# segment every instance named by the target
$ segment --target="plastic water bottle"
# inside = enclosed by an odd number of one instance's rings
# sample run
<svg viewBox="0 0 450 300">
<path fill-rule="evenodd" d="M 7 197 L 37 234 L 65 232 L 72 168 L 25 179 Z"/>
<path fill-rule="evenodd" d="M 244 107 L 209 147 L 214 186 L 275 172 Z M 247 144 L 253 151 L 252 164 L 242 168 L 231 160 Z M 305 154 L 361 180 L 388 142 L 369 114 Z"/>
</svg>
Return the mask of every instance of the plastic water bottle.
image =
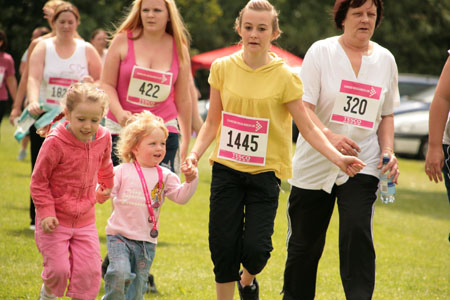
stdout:
<svg viewBox="0 0 450 300">
<path fill-rule="evenodd" d="M 386 204 L 389 203 L 393 203 L 395 200 L 395 185 L 393 181 L 393 177 L 392 177 L 388 179 L 388 175 L 390 171 L 391 170 L 389 170 L 384 173 L 381 174 L 380 179 L 380 198 L 382 202 Z M 389 163 L 390 157 L 388 153 L 383 154 L 383 167 Z"/>
</svg>

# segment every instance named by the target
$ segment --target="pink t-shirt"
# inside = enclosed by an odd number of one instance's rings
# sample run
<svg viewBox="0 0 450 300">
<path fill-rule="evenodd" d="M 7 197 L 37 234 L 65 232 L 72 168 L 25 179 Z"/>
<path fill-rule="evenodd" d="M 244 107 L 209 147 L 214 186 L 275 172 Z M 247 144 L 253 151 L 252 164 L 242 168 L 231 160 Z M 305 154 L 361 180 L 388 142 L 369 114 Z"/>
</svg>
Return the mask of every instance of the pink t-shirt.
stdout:
<svg viewBox="0 0 450 300">
<path fill-rule="evenodd" d="M 108 220 L 106 228 L 106 234 L 111 235 L 122 235 L 129 239 L 157 243 L 157 238 L 154 238 L 149 235 L 153 225 L 148 222 L 150 216 L 148 210 L 140 178 L 133 163 L 124 163 L 115 167 L 114 186 L 111 195 L 112 200 L 114 204 L 114 209 L 112 214 Z M 165 197 L 179 204 L 186 204 L 195 192 L 198 184 L 198 176 L 194 181 L 181 183 L 178 176 L 165 167 L 161 167 L 162 171 L 162 197 L 159 208 L 155 208 L 153 211 L 158 221 Z M 155 198 L 159 178 L 158 172 L 156 167 L 149 168 L 141 167 L 152 202 L 156 199 Z M 159 229 L 159 220 L 156 225 Z"/>
<path fill-rule="evenodd" d="M 123 109 L 134 113 L 138 113 L 147 110 L 162 118 L 166 123 L 177 118 L 178 114 L 175 103 L 174 90 L 174 86 L 177 79 L 179 68 L 179 63 L 176 45 L 173 39 L 173 57 L 171 67 L 168 71 L 153 70 L 142 67 L 136 65 L 134 46 L 134 42 L 131 38 L 133 33 L 128 32 L 128 52 L 126 57 L 120 64 L 116 90 L 118 95 L 119 101 Z M 107 118 L 117 122 L 115 117 L 110 110 L 107 115 Z M 178 132 L 175 127 L 168 127 L 170 132 Z M 133 72 L 136 67 L 137 69 Z"/>
<path fill-rule="evenodd" d="M 5 52 L 0 52 L 0 101 L 4 101 L 8 100 L 8 93 L 6 85 L 6 78 L 12 75 L 15 75 L 15 71 L 13 57 L 12 59 L 11 55 Z"/>
</svg>

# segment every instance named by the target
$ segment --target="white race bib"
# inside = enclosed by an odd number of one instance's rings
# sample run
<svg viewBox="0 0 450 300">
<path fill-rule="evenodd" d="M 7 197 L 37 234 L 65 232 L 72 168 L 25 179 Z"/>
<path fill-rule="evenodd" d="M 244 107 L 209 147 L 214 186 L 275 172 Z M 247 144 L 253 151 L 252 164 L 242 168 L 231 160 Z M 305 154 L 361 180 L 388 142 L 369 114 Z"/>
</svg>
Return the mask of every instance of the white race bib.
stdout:
<svg viewBox="0 0 450 300">
<path fill-rule="evenodd" d="M 220 158 L 237 162 L 244 164 L 265 166 L 266 161 L 266 154 L 268 141 L 269 119 L 257 118 L 249 117 L 222 111 L 222 125 L 218 157 Z"/>
<path fill-rule="evenodd" d="M 45 100 L 45 103 L 53 105 L 59 105 L 61 101 L 65 95 L 68 89 L 72 83 L 78 82 L 78 80 L 63 78 L 50 77 L 48 81 Z"/>
<path fill-rule="evenodd" d="M 339 93 L 334 105 L 330 120 L 332 122 L 347 124 L 365 129 L 372 129 L 374 128 L 377 115 L 381 103 L 380 99 L 381 99 L 382 88 L 357 82 L 342 80 Z"/>
<path fill-rule="evenodd" d="M 164 101 L 169 97 L 172 84 L 172 73 L 164 72 L 140 67 L 135 65 L 133 69 L 127 94 L 127 101 L 134 104 L 146 107 L 154 107 L 160 102 Z"/>
</svg>

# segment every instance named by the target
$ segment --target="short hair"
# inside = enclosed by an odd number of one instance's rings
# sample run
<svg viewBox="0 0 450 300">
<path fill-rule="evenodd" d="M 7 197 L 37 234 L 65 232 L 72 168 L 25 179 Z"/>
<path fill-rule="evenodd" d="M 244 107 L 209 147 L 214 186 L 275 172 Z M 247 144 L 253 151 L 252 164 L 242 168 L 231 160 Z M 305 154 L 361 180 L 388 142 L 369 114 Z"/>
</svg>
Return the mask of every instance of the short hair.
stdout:
<svg viewBox="0 0 450 300">
<path fill-rule="evenodd" d="M 336 28 L 340 30 L 344 30 L 342 24 L 346 17 L 349 8 L 357 8 L 362 6 L 368 1 L 372 1 L 375 6 L 376 6 L 377 10 L 377 17 L 375 27 L 378 27 L 381 22 L 383 15 L 383 0 L 336 0 L 334 5 L 333 12 L 334 20 Z"/>
<path fill-rule="evenodd" d="M 81 18 L 78 10 L 76 6 L 70 3 L 64 1 L 63 3 L 57 6 L 56 7 L 54 13 L 52 17 L 51 23 L 54 24 L 62 12 L 71 12 L 75 17 L 78 22 L 80 22 L 80 18 Z"/>
<path fill-rule="evenodd" d="M 3 30 L 0 29 L 0 41 L 3 41 L 2 45 L 0 47 L 0 51 L 4 51 L 6 50 L 8 46 L 8 42 L 6 34 Z"/>
<path fill-rule="evenodd" d="M 169 134 L 166 127 L 165 127 L 163 119 L 153 114 L 149 111 L 143 111 L 137 114 L 133 114 L 127 121 L 126 125 L 121 131 L 117 145 L 117 154 L 120 158 L 121 162 L 132 162 L 136 160 L 136 158 L 133 151 L 143 138 L 150 134 L 153 130 L 158 128 L 162 130 L 165 135 L 166 140 Z"/>
<path fill-rule="evenodd" d="M 164 0 L 168 11 L 169 15 L 170 22 L 167 23 L 166 32 L 170 34 L 174 37 L 178 53 L 178 56 L 182 62 L 189 61 L 189 57 L 185 57 L 185 54 L 183 50 L 183 45 L 189 48 L 190 40 L 190 35 L 177 8 L 176 4 L 174 0 Z M 114 36 L 121 32 L 132 31 L 138 29 L 143 29 L 143 26 L 140 12 L 142 4 L 142 0 L 134 0 L 132 5 L 129 10 L 129 11 L 125 16 L 120 26 L 116 30 Z M 134 37 L 134 40 L 138 38 L 142 35 L 143 31 L 141 31 L 138 36 Z"/>
<path fill-rule="evenodd" d="M 242 10 L 240 11 L 238 16 L 235 20 L 235 30 L 236 30 L 242 26 L 242 20 L 244 12 L 249 9 L 256 11 L 267 11 L 272 12 L 273 17 L 272 22 L 272 28 L 273 32 L 278 32 L 278 37 L 282 32 L 279 26 L 279 19 L 278 17 L 279 13 L 275 8 L 269 1 L 265 0 L 250 0 Z"/>
</svg>

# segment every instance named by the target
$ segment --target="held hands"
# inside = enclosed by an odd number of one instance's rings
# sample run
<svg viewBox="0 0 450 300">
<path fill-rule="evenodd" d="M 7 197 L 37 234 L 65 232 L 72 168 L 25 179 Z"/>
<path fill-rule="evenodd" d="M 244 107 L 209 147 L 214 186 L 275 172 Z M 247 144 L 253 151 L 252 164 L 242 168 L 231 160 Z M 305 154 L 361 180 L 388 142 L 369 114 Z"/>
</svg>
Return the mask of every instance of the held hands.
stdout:
<svg viewBox="0 0 450 300">
<path fill-rule="evenodd" d="M 102 204 L 110 198 L 111 193 L 112 189 L 111 188 L 107 188 L 102 184 L 100 185 L 99 185 L 96 191 L 96 201 L 101 204 Z"/>
<path fill-rule="evenodd" d="M 186 180 L 188 183 L 192 181 L 198 176 L 198 172 L 197 167 L 199 158 L 197 154 L 193 152 L 190 153 L 184 161 L 181 166 L 181 170 L 185 176 Z"/>
<path fill-rule="evenodd" d="M 41 222 L 41 227 L 44 233 L 50 233 L 54 231 L 57 227 L 59 224 L 59 222 L 57 218 L 55 217 L 45 217 Z"/>
<path fill-rule="evenodd" d="M 443 177 L 441 171 L 444 165 L 444 156 L 443 151 L 441 146 L 439 144 L 439 147 L 435 147 L 431 145 L 430 144 L 426 154 L 425 171 L 428 176 L 430 181 L 435 181 L 437 184 L 439 181 L 443 181 Z"/>
<path fill-rule="evenodd" d="M 341 170 L 345 172 L 348 176 L 353 177 L 363 169 L 366 165 L 366 164 L 359 159 L 354 156 L 342 155 L 341 154 L 341 159 L 339 160 L 337 164 Z"/>
<path fill-rule="evenodd" d="M 379 163 L 377 167 L 379 169 L 381 169 L 381 173 L 384 173 L 390 170 L 388 174 L 388 178 L 389 178 L 393 177 L 392 181 L 396 184 L 398 184 L 398 178 L 400 174 L 400 172 L 398 168 L 398 161 L 395 155 L 392 151 L 390 151 L 391 153 L 384 151 L 383 150 L 380 156 L 380 160 Z M 390 159 L 387 165 L 383 167 L 383 161 L 382 163 L 384 153 L 389 153 L 390 157 Z"/>
</svg>

